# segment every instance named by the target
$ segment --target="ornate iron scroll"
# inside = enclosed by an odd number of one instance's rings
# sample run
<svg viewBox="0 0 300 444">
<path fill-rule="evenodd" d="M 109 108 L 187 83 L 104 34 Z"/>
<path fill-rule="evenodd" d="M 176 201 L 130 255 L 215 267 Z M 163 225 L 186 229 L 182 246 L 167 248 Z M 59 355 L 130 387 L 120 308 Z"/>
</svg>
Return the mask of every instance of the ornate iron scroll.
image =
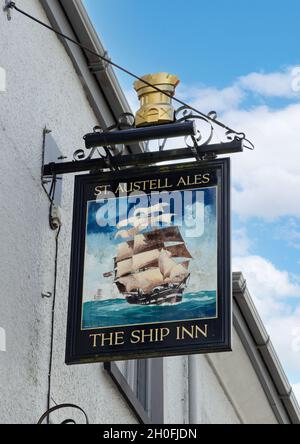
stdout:
<svg viewBox="0 0 300 444">
<path fill-rule="evenodd" d="M 217 113 L 213 110 L 206 115 L 202 114 L 197 114 L 188 107 L 182 106 L 175 111 L 175 123 L 178 123 L 190 120 L 194 120 L 197 124 L 197 135 L 194 137 L 189 137 L 185 138 L 186 147 L 192 150 L 210 145 L 216 135 L 218 139 L 218 144 L 227 143 L 236 140 L 243 141 L 243 147 L 254 151 L 254 145 L 246 137 L 245 133 L 233 131 L 216 119 L 218 119 Z M 74 161 L 84 161 L 93 159 L 97 157 L 106 160 L 109 166 L 109 158 L 112 156 L 118 156 L 122 154 L 124 149 L 124 145 L 116 145 L 118 146 L 96 147 L 89 149 L 79 149 L 74 152 L 73 157 Z M 94 131 L 104 132 L 119 131 L 126 129 L 135 128 L 135 116 L 131 113 L 122 113 L 118 119 L 117 123 L 105 129 L 99 126 L 95 127 Z M 167 140 L 159 141 L 159 151 L 163 151 L 166 146 Z M 215 133 L 218 129 L 218 134 Z M 220 129 L 222 132 L 220 135 Z"/>
<path fill-rule="evenodd" d="M 43 414 L 41 418 L 39 420 L 37 424 L 40 425 L 45 421 L 45 419 L 49 418 L 51 414 L 52 413 L 56 411 L 68 408 L 70 408 L 78 410 L 82 413 L 83 413 L 85 420 L 85 424 L 89 425 L 89 420 L 87 415 L 83 409 L 76 405 L 72 404 L 63 404 L 53 407 Z M 60 424 L 76 424 L 75 420 L 71 419 L 66 419 Z"/>
</svg>

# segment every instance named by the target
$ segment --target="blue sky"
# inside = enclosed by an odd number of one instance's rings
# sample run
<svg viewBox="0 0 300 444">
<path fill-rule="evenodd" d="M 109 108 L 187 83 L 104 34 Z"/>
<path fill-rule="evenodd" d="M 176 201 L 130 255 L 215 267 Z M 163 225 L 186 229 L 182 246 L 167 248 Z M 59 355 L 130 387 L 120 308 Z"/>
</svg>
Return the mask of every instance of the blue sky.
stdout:
<svg viewBox="0 0 300 444">
<path fill-rule="evenodd" d="M 273 71 L 283 66 L 300 64 L 299 45 L 299 1 L 289 0 L 285 2 L 252 0 L 216 0 L 212 3 L 199 0 L 190 0 L 186 4 L 179 0 L 166 1 L 153 0 L 149 3 L 136 0 L 84 0 L 102 38 L 112 57 L 117 58 L 118 62 L 141 74 L 154 71 L 167 70 L 175 73 L 188 84 L 195 83 L 211 84 L 218 87 L 224 87 L 237 77 L 259 70 Z M 126 78 L 124 82 L 128 88 L 131 84 L 131 78 Z"/>
<path fill-rule="evenodd" d="M 295 0 L 280 1 L 236 0 L 205 2 L 197 0 L 164 2 L 160 0 L 154 0 L 150 3 L 133 0 L 84 0 L 95 26 L 110 56 L 113 60 L 140 75 L 152 72 L 167 71 L 180 77 L 181 83 L 177 95 L 206 112 L 215 109 L 225 123 L 245 133 L 255 142 L 256 150 L 233 156 L 233 269 L 243 271 L 256 304 L 297 394 L 300 400 L 300 179 L 299 171 L 300 159 L 299 125 L 300 117 L 300 29 L 299 25 L 300 3 Z M 117 73 L 122 86 L 133 108 L 138 106 L 132 87 L 133 79 Z"/>
</svg>

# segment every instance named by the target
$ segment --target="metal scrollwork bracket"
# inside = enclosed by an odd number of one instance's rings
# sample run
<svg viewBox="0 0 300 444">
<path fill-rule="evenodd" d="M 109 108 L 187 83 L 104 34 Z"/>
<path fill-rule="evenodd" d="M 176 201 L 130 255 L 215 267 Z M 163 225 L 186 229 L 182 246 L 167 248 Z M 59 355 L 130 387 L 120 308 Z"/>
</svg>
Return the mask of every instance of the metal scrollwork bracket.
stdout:
<svg viewBox="0 0 300 444">
<path fill-rule="evenodd" d="M 218 120 L 217 112 L 213 111 L 210 112 L 206 115 L 194 113 L 190 108 L 184 106 L 179 108 L 178 108 L 175 114 L 177 122 L 183 122 L 189 120 L 193 120 L 202 125 L 202 129 L 197 128 L 197 135 L 192 138 L 192 143 L 189 143 L 189 137 L 185 139 L 187 147 L 194 150 L 198 148 L 201 149 L 208 146 L 212 143 L 214 137 L 217 129 L 223 131 L 222 136 L 218 135 L 220 139 L 218 143 L 222 144 L 237 141 L 242 142 L 244 148 L 254 150 L 254 145 L 246 137 L 245 133 L 239 133 L 229 128 Z M 208 157 L 213 158 L 217 157 L 217 153 L 210 153 Z M 206 154 L 203 158 L 207 158 Z"/>
<path fill-rule="evenodd" d="M 72 161 L 58 163 L 53 160 L 43 164 L 43 177 L 80 172 L 100 173 L 108 170 L 117 171 L 123 168 L 144 167 L 162 162 L 177 161 L 194 158 L 199 162 L 206 160 L 212 160 L 221 155 L 243 152 L 244 148 L 253 150 L 254 146 L 246 137 L 244 133 L 239 133 L 229 128 L 217 119 L 217 113 L 213 111 L 207 114 L 198 113 L 187 106 L 182 106 L 175 113 L 175 121 L 170 124 L 142 127 L 136 128 L 134 115 L 130 113 L 125 113 L 121 115 L 115 124 L 105 129 L 98 126 L 94 128 L 94 132 L 84 135 L 85 147 L 74 152 Z M 158 141 L 158 149 L 154 150 L 147 149 L 137 154 L 126 154 L 124 149 L 132 144 L 143 142 L 144 147 L 152 140 Z M 167 143 L 171 138 L 184 139 L 185 147 L 177 148 L 168 147 Z"/>
<path fill-rule="evenodd" d="M 72 404 L 63 404 L 53 407 L 43 414 L 39 420 L 37 424 L 40 425 L 47 419 L 49 419 L 51 414 L 56 411 L 69 408 L 78 410 L 79 411 L 84 415 L 85 420 L 85 424 L 89 425 L 89 420 L 87 415 L 83 409 L 76 405 Z M 60 424 L 76 424 L 76 422 L 72 419 L 66 419 Z"/>
<path fill-rule="evenodd" d="M 108 169 L 116 170 L 117 169 L 112 163 L 112 158 L 122 155 L 124 150 L 124 146 L 116 145 L 112 145 L 99 148 L 100 147 L 94 147 L 86 151 L 86 149 L 79 149 L 74 152 L 73 156 L 74 162 L 83 161 L 88 161 L 93 159 L 97 157 L 104 160 L 106 164 Z M 119 116 L 117 123 L 105 129 L 99 126 L 94 127 L 94 132 L 107 133 L 117 130 L 121 131 L 125 129 L 135 128 L 135 116 L 131 113 L 124 113 Z"/>
</svg>

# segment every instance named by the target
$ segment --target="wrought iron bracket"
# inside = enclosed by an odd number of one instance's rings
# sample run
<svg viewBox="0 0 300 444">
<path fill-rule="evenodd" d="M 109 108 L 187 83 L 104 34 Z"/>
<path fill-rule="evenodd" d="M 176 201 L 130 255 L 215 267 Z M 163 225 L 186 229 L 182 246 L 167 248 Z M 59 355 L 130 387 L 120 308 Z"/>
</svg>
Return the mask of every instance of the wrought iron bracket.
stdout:
<svg viewBox="0 0 300 444">
<path fill-rule="evenodd" d="M 61 205 L 62 189 L 62 178 L 58 177 L 56 173 L 51 173 L 49 174 L 45 173 L 46 169 L 45 166 L 54 163 L 59 162 L 67 158 L 62 154 L 51 133 L 51 130 L 45 128 L 43 132 L 43 154 L 42 169 L 41 184 L 49 199 L 57 209 Z M 52 189 L 55 184 L 55 190 Z"/>
<path fill-rule="evenodd" d="M 195 158 L 195 151 L 198 159 L 202 160 L 202 159 L 214 158 L 218 155 L 243 152 L 243 144 L 242 140 L 236 139 L 234 141 L 222 144 L 214 144 L 203 147 L 194 148 L 194 152 L 187 148 L 183 148 L 163 151 L 148 152 L 144 153 L 119 156 L 112 156 L 110 160 L 111 164 L 111 168 L 116 170 L 120 168 L 139 167 L 154 165 L 163 162 L 185 160 Z M 108 165 L 106 160 L 102 158 L 96 159 L 86 160 L 75 162 L 51 163 L 44 166 L 44 175 L 49 176 L 57 174 L 62 175 L 71 173 L 75 173 L 87 171 L 98 172 L 108 170 Z"/>
<path fill-rule="evenodd" d="M 171 124 L 140 128 L 136 128 L 134 116 L 130 113 L 125 113 L 120 116 L 116 124 L 107 128 L 95 127 L 94 132 L 84 135 L 85 149 L 79 149 L 75 151 L 71 162 L 57 162 L 54 158 L 49 162 L 45 162 L 43 168 L 43 177 L 50 177 L 56 175 L 88 171 L 92 172 L 98 172 L 109 169 L 114 171 L 124 167 L 148 166 L 163 162 L 184 160 L 193 158 L 198 161 L 215 159 L 218 155 L 242 152 L 245 148 L 254 149 L 252 143 L 247 140 L 244 133 L 238 133 L 228 128 L 217 120 L 217 114 L 212 111 L 208 115 L 194 114 L 188 107 L 180 107 L 175 114 L 175 122 Z M 125 147 L 133 143 L 149 141 L 152 140 L 159 140 L 159 151 L 150 151 L 133 155 L 123 155 Z M 185 137 L 186 148 L 166 149 L 167 139 L 178 137 Z M 220 128 L 222 132 L 221 137 L 217 132 Z M 62 156 L 57 159 L 63 160 Z"/>
</svg>

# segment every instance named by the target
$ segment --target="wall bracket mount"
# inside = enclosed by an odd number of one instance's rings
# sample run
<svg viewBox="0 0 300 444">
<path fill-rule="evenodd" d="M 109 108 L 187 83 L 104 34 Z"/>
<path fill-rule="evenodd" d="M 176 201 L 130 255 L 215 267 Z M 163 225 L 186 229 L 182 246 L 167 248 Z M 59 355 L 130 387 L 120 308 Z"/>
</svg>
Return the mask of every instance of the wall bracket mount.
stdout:
<svg viewBox="0 0 300 444">
<path fill-rule="evenodd" d="M 3 8 L 3 10 L 7 15 L 7 19 L 10 21 L 12 18 L 12 9 L 14 8 L 15 4 L 15 3 L 9 0 L 5 0 L 5 4 Z"/>
</svg>

